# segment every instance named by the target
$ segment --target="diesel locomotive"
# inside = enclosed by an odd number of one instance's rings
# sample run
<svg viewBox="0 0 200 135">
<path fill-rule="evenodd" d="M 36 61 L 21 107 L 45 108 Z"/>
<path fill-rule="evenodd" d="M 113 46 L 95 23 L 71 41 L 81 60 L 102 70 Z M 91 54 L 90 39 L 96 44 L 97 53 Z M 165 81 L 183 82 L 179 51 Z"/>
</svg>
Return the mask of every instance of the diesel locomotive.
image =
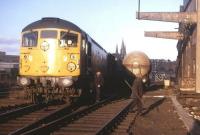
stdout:
<svg viewBox="0 0 200 135">
<path fill-rule="evenodd" d="M 110 74 L 112 70 L 108 70 L 108 53 L 96 42 L 85 32 L 76 25 L 68 21 L 57 18 L 43 18 L 40 20 L 32 23 L 27 26 L 22 30 L 21 39 L 20 55 L 19 70 L 19 77 L 18 82 L 25 88 L 27 92 L 29 97 L 31 97 L 34 102 L 39 99 L 37 97 L 42 97 L 47 100 L 56 97 L 64 98 L 79 97 L 88 94 L 93 89 L 94 83 L 94 76 L 97 72 L 101 72 L 104 79 Z"/>
</svg>

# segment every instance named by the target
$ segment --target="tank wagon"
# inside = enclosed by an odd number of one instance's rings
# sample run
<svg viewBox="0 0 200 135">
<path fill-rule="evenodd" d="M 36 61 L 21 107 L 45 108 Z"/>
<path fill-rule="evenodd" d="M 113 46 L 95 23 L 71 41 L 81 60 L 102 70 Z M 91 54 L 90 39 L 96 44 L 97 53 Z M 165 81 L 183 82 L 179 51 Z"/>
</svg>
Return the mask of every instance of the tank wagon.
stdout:
<svg viewBox="0 0 200 135">
<path fill-rule="evenodd" d="M 133 51 L 135 52 L 132 52 L 126 55 L 123 61 L 123 65 L 132 73 L 137 77 L 142 77 L 142 80 L 144 84 L 149 85 L 149 80 L 150 66 L 151 68 L 150 63 L 150 61 L 148 57 L 145 53 L 137 51 Z"/>
<path fill-rule="evenodd" d="M 108 53 L 84 31 L 74 24 L 68 21 L 63 20 L 58 18 L 43 18 L 40 20 L 32 23 L 25 27 L 22 31 L 22 36 L 20 51 L 19 74 L 20 76 L 18 81 L 20 85 L 24 86 L 24 87 L 29 94 L 28 94 L 33 100 L 35 102 L 42 97 L 47 100 L 48 100 L 57 96 L 61 98 L 67 98 L 85 96 L 89 94 L 91 90 L 94 85 L 94 76 L 97 71 L 99 71 L 102 73 L 104 80 L 108 75 L 113 73 L 109 72 L 108 74 Z"/>
</svg>

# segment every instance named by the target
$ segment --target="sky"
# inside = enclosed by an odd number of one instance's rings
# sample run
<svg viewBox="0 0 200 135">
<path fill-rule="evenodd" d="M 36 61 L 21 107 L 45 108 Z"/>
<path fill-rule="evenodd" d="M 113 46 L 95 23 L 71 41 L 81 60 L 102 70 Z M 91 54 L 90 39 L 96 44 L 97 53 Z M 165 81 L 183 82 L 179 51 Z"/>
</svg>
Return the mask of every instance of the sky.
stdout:
<svg viewBox="0 0 200 135">
<path fill-rule="evenodd" d="M 4 51 L 8 54 L 19 55 L 20 39 L 22 29 L 29 24 L 35 21 L 39 20 L 44 17 L 57 17 L 72 22 L 78 26 L 86 32 L 107 51 L 113 53 L 116 49 L 116 45 L 120 48 L 123 39 L 127 49 L 127 53 L 134 51 L 142 51 L 148 55 L 152 59 L 165 59 L 176 60 L 177 55 L 177 51 L 176 47 L 177 41 L 173 40 L 144 37 L 144 31 L 176 31 L 178 27 L 178 23 L 172 23 L 152 21 L 136 20 L 136 12 L 138 8 L 138 0 L 0 0 L 0 19 L 1 17 L 0 26 L 0 51 Z M 173 11 L 177 12 L 182 4 L 182 0 L 141 0 L 141 5 L 140 10 L 146 12 L 150 11 L 161 12 Z"/>
</svg>

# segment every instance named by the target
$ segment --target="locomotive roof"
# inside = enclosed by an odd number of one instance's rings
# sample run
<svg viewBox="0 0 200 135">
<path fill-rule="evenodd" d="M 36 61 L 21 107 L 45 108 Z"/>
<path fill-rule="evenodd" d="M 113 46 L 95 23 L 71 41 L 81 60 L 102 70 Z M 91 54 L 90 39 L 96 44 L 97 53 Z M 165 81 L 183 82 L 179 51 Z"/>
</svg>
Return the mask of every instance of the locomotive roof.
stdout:
<svg viewBox="0 0 200 135">
<path fill-rule="evenodd" d="M 27 31 L 34 29 L 47 28 L 53 28 L 68 29 L 73 30 L 79 32 L 80 32 L 84 35 L 87 35 L 87 33 L 86 33 L 76 25 L 71 22 L 58 18 L 50 17 L 46 17 L 44 18 L 43 18 L 40 20 L 34 22 L 26 26 L 22 31 L 22 32 Z M 106 52 L 105 49 L 102 48 L 96 41 L 91 38 L 92 39 L 92 43 L 93 42 L 101 48 Z M 88 36 L 90 37 L 89 34 Z"/>
<path fill-rule="evenodd" d="M 59 18 L 47 17 L 46 18 L 42 18 L 42 19 L 32 23 L 26 26 L 22 31 L 22 32 L 34 29 L 45 28 L 55 28 L 68 29 L 80 32 L 82 32 L 82 31 L 79 27 L 74 24 L 70 22 Z"/>
</svg>

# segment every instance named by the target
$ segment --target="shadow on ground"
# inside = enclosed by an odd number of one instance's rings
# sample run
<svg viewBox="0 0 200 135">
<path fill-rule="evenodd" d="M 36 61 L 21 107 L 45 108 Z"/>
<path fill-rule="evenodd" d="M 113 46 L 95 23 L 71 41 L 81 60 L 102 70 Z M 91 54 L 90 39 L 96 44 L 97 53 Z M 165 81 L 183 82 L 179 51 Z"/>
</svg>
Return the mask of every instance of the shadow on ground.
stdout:
<svg viewBox="0 0 200 135">
<path fill-rule="evenodd" d="M 150 111 L 159 106 L 163 103 L 166 98 L 162 98 L 152 104 L 141 113 L 141 116 L 144 116 L 150 112 Z"/>
</svg>

